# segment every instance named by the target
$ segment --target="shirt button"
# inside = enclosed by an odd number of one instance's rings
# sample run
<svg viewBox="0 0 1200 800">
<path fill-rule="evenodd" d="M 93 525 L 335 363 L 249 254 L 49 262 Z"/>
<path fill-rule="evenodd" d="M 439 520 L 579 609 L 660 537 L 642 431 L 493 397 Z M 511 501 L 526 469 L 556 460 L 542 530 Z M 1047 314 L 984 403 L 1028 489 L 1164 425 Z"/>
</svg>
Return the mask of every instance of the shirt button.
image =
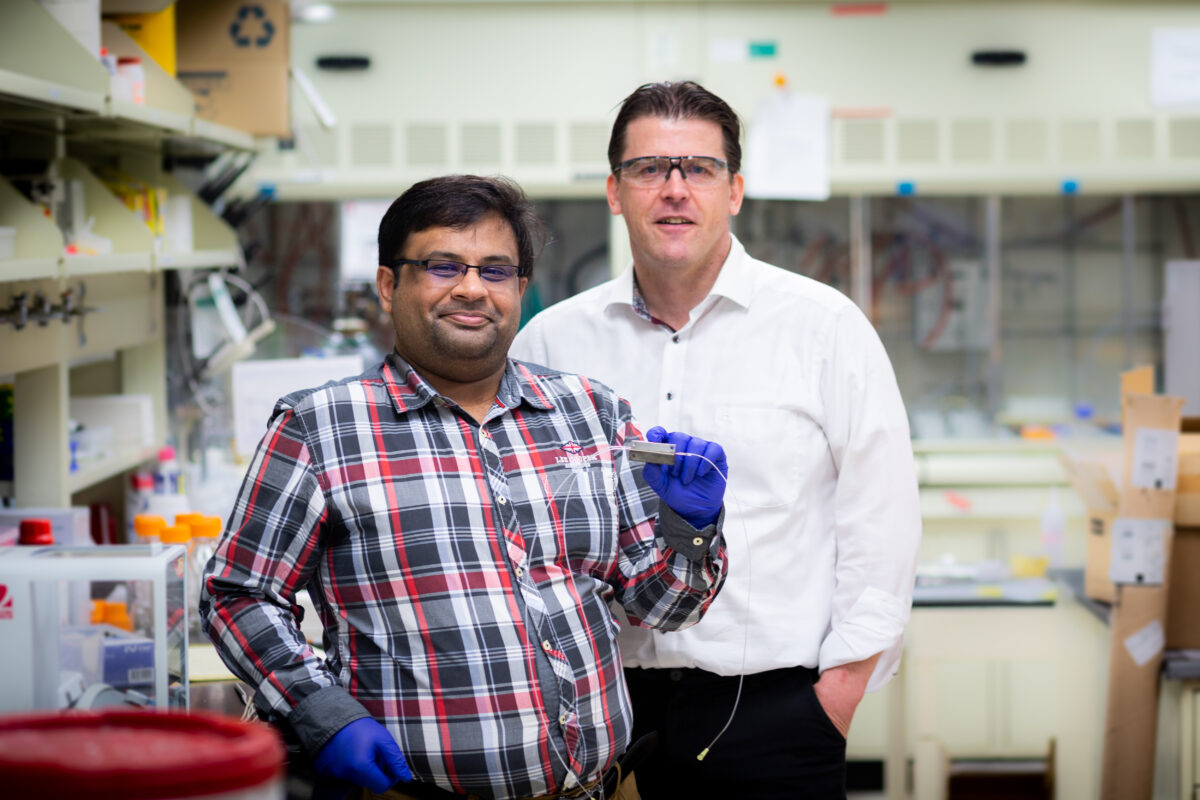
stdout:
<svg viewBox="0 0 1200 800">
<path fill-rule="evenodd" d="M 501 505 L 506 505 L 507 501 L 505 497 L 503 496 L 499 496 L 497 502 Z"/>
<path fill-rule="evenodd" d="M 552 649 L 552 645 L 547 639 L 542 642 L 543 651 L 550 652 Z"/>
<path fill-rule="evenodd" d="M 693 545 L 698 547 L 703 545 L 704 541 L 702 537 L 698 536 L 693 538 L 692 543 Z"/>
<path fill-rule="evenodd" d="M 523 569 L 520 567 L 515 568 L 515 573 L 517 577 L 522 577 L 524 573 Z"/>
<path fill-rule="evenodd" d="M 667 393 L 666 394 L 666 399 L 668 400 L 672 400 L 673 398 L 673 393 L 669 392 Z"/>
<path fill-rule="evenodd" d="M 679 343 L 681 338 L 677 335 L 676 335 L 672 337 L 673 344 L 674 343 Z"/>
<path fill-rule="evenodd" d="M 569 719 L 569 715 L 565 712 L 560 715 L 559 720 L 560 724 L 565 725 L 567 724 Z"/>
</svg>

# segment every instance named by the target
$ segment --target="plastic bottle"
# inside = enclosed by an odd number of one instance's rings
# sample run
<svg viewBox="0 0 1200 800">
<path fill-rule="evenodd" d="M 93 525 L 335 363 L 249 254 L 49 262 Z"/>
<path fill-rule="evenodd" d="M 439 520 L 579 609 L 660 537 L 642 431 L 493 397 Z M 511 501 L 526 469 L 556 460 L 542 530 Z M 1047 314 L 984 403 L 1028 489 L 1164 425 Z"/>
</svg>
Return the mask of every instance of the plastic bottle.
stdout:
<svg viewBox="0 0 1200 800">
<path fill-rule="evenodd" d="M 153 629 L 153 584 L 149 580 L 130 581 L 129 586 L 132 614 L 132 625 L 139 633 L 149 636 Z M 162 516 L 148 514 L 138 514 L 133 519 L 133 526 L 138 544 L 155 546 L 159 545 L 161 532 L 166 528 L 166 523 Z"/>
<path fill-rule="evenodd" d="M 101 63 L 112 78 L 117 75 L 117 58 L 109 52 L 106 47 L 101 47 L 99 53 L 99 58 Z"/>
<path fill-rule="evenodd" d="M 154 486 L 154 493 L 161 495 L 178 495 L 183 493 L 182 486 L 180 466 L 176 456 L 175 448 L 171 446 L 165 446 L 158 451 L 156 468 L 153 474 Z"/>
<path fill-rule="evenodd" d="M 204 571 L 216 548 L 217 540 L 222 532 L 223 524 L 219 517 L 211 516 L 204 516 L 192 525 L 192 549 L 189 562 L 189 596 L 188 605 L 190 634 L 197 637 L 202 636 L 201 622 L 198 610 L 198 604 Z"/>
<path fill-rule="evenodd" d="M 123 96 L 121 98 L 138 105 L 145 105 L 146 101 L 145 88 L 145 72 L 140 57 L 134 56 L 120 56 L 117 60 L 117 76 L 127 84 L 127 90 L 123 85 L 120 90 Z M 116 84 L 114 84 L 114 94 L 116 94 Z"/>
<path fill-rule="evenodd" d="M 146 514 L 149 510 L 150 499 L 154 492 L 154 478 L 152 473 L 142 468 L 130 474 L 130 483 L 126 493 L 126 512 L 127 528 L 126 541 L 130 543 L 138 543 L 139 537 L 134 524 L 137 516 Z"/>
</svg>

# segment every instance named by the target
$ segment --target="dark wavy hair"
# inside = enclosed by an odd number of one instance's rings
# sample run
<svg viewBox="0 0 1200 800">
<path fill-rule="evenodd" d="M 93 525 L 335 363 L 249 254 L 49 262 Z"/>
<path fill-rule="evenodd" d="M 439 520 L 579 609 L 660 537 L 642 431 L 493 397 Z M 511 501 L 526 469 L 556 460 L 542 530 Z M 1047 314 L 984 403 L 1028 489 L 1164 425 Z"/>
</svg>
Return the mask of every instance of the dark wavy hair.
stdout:
<svg viewBox="0 0 1200 800">
<path fill-rule="evenodd" d="M 379 265 L 390 265 L 402 256 L 405 243 L 410 235 L 435 227 L 465 228 L 492 214 L 497 214 L 510 224 L 517 245 L 519 264 L 531 278 L 534 263 L 546 241 L 545 227 L 536 213 L 532 203 L 516 183 L 506 178 L 469 175 L 451 175 L 426 180 L 414 184 L 393 202 L 381 220 L 378 237 Z"/>
<path fill-rule="evenodd" d="M 649 83 L 639 87 L 623 101 L 612 128 L 608 150 L 609 167 L 615 172 L 624 151 L 626 129 L 630 123 L 643 117 L 660 117 L 670 119 L 696 119 L 716 123 L 722 130 L 725 157 L 731 175 L 740 172 L 741 156 L 740 134 L 741 124 L 739 117 L 726 102 L 698 84 L 690 81 Z M 652 154 L 657 155 L 696 155 L 692 154 Z"/>
</svg>

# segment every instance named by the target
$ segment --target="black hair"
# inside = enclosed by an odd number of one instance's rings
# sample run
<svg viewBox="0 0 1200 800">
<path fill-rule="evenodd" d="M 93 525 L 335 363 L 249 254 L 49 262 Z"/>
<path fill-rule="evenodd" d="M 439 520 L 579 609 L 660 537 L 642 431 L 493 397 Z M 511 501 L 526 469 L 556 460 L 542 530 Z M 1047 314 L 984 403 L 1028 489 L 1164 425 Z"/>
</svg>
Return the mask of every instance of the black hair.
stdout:
<svg viewBox="0 0 1200 800">
<path fill-rule="evenodd" d="M 545 229 L 530 200 L 516 183 L 505 178 L 468 175 L 451 175 L 426 180 L 414 184 L 393 202 L 381 220 L 378 237 L 379 264 L 389 266 L 403 256 L 403 247 L 411 234 L 437 227 L 460 229 L 471 225 L 491 214 L 500 215 L 510 226 L 517 242 L 519 266 L 525 268 L 527 276 L 532 276 L 534 262 L 545 242 Z"/>
<path fill-rule="evenodd" d="M 668 119 L 696 119 L 716 123 L 722 130 L 725 157 L 730 174 L 739 173 L 741 163 L 741 147 L 739 139 L 741 128 L 740 118 L 726 102 L 698 84 L 690 81 L 649 83 L 640 87 L 623 100 L 612 129 L 608 150 L 609 167 L 615 172 L 624 152 L 626 129 L 631 122 L 644 117 L 660 117 Z M 690 154 L 647 154 L 652 155 L 698 155 Z"/>
</svg>

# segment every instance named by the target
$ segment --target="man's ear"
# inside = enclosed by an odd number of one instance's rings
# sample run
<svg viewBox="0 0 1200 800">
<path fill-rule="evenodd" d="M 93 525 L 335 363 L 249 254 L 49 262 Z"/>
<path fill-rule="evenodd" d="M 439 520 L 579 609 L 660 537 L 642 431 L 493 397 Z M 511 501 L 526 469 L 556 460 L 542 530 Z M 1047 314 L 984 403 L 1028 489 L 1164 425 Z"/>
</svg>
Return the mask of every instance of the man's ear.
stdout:
<svg viewBox="0 0 1200 800">
<path fill-rule="evenodd" d="M 606 196 L 611 215 L 617 216 L 621 214 L 621 206 L 618 192 L 619 186 L 617 177 L 610 173 L 607 178 L 606 183 Z"/>
<path fill-rule="evenodd" d="M 394 269 L 390 267 L 380 265 L 377 270 L 376 280 L 378 293 L 381 306 L 386 313 L 390 314 L 392 310 L 392 299 L 395 288 L 395 283 L 396 275 Z"/>
</svg>

